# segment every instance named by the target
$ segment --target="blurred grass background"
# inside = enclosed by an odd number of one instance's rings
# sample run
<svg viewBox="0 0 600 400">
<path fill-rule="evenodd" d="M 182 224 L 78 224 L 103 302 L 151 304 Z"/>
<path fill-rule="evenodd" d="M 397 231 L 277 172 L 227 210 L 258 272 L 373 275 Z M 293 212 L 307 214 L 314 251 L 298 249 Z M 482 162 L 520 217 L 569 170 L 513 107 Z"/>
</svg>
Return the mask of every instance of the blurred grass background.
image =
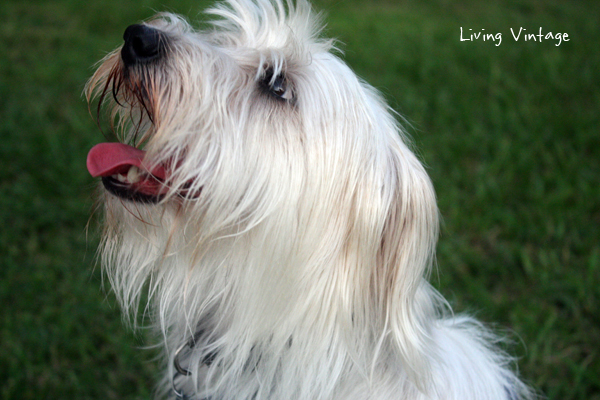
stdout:
<svg viewBox="0 0 600 400">
<path fill-rule="evenodd" d="M 600 129 L 600 10 L 596 1 L 522 0 L 398 1 L 318 0 L 315 6 L 328 14 L 327 35 L 340 38 L 348 63 L 364 78 L 378 88 L 411 124 L 409 130 L 433 179 L 444 221 L 434 283 L 459 311 L 471 310 L 484 320 L 514 331 L 522 375 L 550 399 L 600 400 Z M 170 10 L 187 15 L 194 21 L 207 3 L 187 0 L 99 1 L 85 3 L 75 0 L 4 0 L 0 5 L 0 209 L 0 397 L 6 399 L 150 399 L 157 373 L 152 351 L 142 350 L 144 332 L 132 333 L 123 328 L 113 295 L 101 289 L 101 273 L 93 266 L 98 236 L 85 230 L 93 205 L 92 193 L 96 183 L 85 171 L 85 156 L 90 147 L 103 139 L 80 94 L 95 62 L 120 43 L 125 26 L 151 16 L 155 10 Z M 569 33 L 570 42 L 514 42 L 509 28 Z M 502 33 L 503 42 L 460 42 L 460 29 Z"/>
</svg>

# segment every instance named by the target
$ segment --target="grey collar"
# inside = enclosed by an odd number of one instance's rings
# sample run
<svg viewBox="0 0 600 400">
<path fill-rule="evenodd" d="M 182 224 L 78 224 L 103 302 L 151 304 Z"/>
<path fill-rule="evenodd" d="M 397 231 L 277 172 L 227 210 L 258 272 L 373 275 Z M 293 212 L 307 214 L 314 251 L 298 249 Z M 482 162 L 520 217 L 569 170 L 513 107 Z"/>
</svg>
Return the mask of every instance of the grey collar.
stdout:
<svg viewBox="0 0 600 400">
<path fill-rule="evenodd" d="M 200 339 L 204 334 L 204 330 L 199 330 L 188 340 L 183 342 L 176 350 L 173 364 L 175 371 L 172 381 L 172 389 L 177 400 L 192 400 L 195 398 L 189 395 L 183 390 L 179 388 L 181 383 L 188 377 L 192 375 L 192 371 L 187 366 L 187 368 L 182 365 L 182 360 L 188 357 L 197 344 Z M 216 356 L 216 353 L 210 353 L 202 359 L 202 365 L 209 367 L 213 362 Z M 201 400 L 211 400 L 208 398 L 198 399 Z"/>
</svg>

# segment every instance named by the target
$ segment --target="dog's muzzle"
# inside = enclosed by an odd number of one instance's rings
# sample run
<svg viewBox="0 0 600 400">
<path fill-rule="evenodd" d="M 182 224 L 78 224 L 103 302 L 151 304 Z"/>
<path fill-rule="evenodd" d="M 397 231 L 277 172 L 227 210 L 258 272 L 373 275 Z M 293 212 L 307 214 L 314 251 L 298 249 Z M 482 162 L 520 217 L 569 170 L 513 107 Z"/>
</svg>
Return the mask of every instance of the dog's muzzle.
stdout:
<svg viewBox="0 0 600 400">
<path fill-rule="evenodd" d="M 130 25 L 125 31 L 124 36 L 124 44 L 121 51 L 121 58 L 126 66 L 138 64 L 148 63 L 160 58 L 164 54 L 165 48 L 165 41 L 164 34 L 156 29 L 146 25 L 138 24 Z"/>
</svg>

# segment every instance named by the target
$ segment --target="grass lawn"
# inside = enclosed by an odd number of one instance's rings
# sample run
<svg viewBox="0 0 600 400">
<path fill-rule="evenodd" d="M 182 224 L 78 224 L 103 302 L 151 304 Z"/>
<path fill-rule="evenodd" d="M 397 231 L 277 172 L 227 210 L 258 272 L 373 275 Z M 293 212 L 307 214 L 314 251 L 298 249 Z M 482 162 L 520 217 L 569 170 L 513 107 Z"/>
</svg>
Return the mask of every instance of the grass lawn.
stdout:
<svg viewBox="0 0 600 400">
<path fill-rule="evenodd" d="M 434 283 L 459 311 L 467 310 L 512 332 L 522 375 L 551 400 L 600 400 L 600 209 L 600 11 L 595 1 L 498 0 L 493 2 L 433 0 L 426 2 L 415 1 L 321 0 L 315 4 L 328 15 L 327 35 L 339 38 L 347 60 L 357 73 L 382 91 L 394 107 L 408 118 L 409 130 L 435 184 L 444 221 Z M 90 2 L 71 0 L 4 0 L 0 5 L 0 243 L 0 399 L 150 399 L 157 373 L 152 351 L 145 350 L 144 331 L 133 333 L 124 328 L 112 293 L 102 289 L 101 272 L 95 267 L 96 221 L 92 219 L 94 181 L 85 170 L 85 156 L 91 145 L 104 140 L 82 98 L 83 87 L 95 62 L 120 43 L 125 26 L 153 15 L 153 10 L 172 10 L 195 18 L 207 2 L 180 0 L 109 0 Z M 514 41 L 510 28 L 528 33 L 568 33 L 570 41 Z M 460 27 L 467 38 L 472 32 L 501 33 L 502 41 L 460 41 Z"/>
</svg>

